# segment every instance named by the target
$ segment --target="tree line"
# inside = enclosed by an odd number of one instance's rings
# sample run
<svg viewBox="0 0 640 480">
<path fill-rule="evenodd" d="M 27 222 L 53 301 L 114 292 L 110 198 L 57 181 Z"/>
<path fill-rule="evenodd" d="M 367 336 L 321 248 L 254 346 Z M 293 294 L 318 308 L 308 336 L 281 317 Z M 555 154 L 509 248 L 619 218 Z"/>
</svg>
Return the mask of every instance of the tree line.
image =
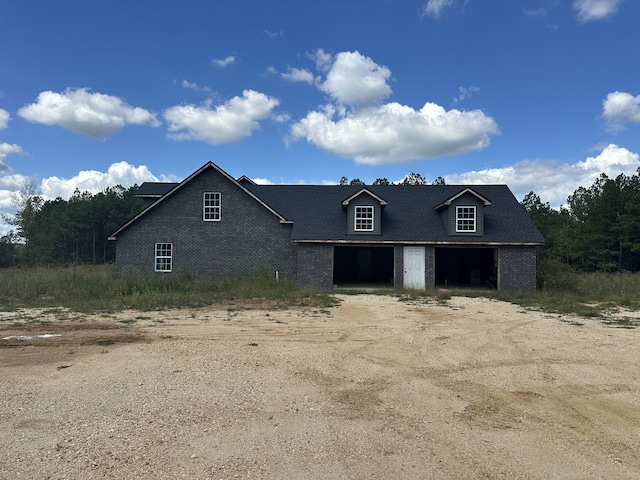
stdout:
<svg viewBox="0 0 640 480">
<path fill-rule="evenodd" d="M 107 237 L 130 218 L 142 209 L 142 200 L 134 196 L 138 185 L 127 188 L 120 186 L 110 187 L 96 194 L 76 190 L 68 201 L 59 197 L 54 200 L 45 200 L 36 193 L 37 187 L 33 181 L 22 186 L 13 196 L 12 200 L 17 212 L 13 218 L 3 214 L 3 220 L 15 229 L 0 238 L 0 267 L 44 265 L 62 265 L 74 263 L 100 264 L 115 261 L 115 242 L 108 241 Z"/>
<path fill-rule="evenodd" d="M 602 173 L 590 187 L 579 187 L 568 197 L 566 206 L 555 209 L 533 192 L 528 193 L 521 203 L 546 239 L 546 243 L 539 253 L 540 264 L 544 267 L 554 271 L 570 269 L 582 272 L 640 272 L 640 167 L 636 174 L 629 176 L 621 174 L 614 179 Z"/>
<path fill-rule="evenodd" d="M 532 191 L 525 196 L 521 203 L 546 239 L 546 243 L 539 251 L 539 269 L 548 274 L 567 269 L 585 272 L 640 272 L 640 167 L 636 174 L 629 176 L 622 174 L 613 179 L 602 173 L 590 187 L 579 187 L 568 197 L 566 205 L 556 210 Z M 100 264 L 115 261 L 115 243 L 107 240 L 107 236 L 142 209 L 142 200 L 135 197 L 136 186 L 125 188 L 121 186 L 110 187 L 97 194 L 76 190 L 70 199 L 45 200 L 37 194 L 35 183 L 28 183 L 16 192 L 12 199 L 18 213 L 13 217 L 3 216 L 3 220 L 16 228 L 0 238 L 0 267 L 39 265 L 62 265 L 72 263 Z M 412 185 L 426 185 L 427 181 L 420 174 L 412 173 L 399 184 Z M 342 177 L 340 185 L 365 185 L 361 180 Z M 392 184 L 386 178 L 375 180 L 376 185 Z M 438 177 L 431 184 L 445 184 L 444 178 Z"/>
</svg>

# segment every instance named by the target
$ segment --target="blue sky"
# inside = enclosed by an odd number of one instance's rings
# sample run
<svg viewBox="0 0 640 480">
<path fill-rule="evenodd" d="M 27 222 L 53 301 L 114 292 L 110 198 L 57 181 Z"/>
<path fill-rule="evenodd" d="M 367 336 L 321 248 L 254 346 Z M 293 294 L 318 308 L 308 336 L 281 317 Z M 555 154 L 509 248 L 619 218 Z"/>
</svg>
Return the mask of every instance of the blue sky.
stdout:
<svg viewBox="0 0 640 480">
<path fill-rule="evenodd" d="M 633 175 L 640 164 L 640 65 L 638 61 L 640 5 L 636 0 L 329 0 L 136 1 L 6 0 L 0 2 L 0 212 L 12 213 L 11 195 L 27 181 L 35 181 L 44 198 L 69 197 L 75 188 L 96 192 L 118 183 L 126 186 L 151 180 L 180 181 L 210 159 L 235 177 L 246 175 L 260 182 L 330 184 L 345 176 L 371 182 L 380 177 L 399 182 L 410 172 L 418 172 L 430 181 L 442 175 L 448 183 L 507 183 L 519 199 L 532 190 L 556 207 L 579 186 L 590 186 L 600 173 Z"/>
</svg>

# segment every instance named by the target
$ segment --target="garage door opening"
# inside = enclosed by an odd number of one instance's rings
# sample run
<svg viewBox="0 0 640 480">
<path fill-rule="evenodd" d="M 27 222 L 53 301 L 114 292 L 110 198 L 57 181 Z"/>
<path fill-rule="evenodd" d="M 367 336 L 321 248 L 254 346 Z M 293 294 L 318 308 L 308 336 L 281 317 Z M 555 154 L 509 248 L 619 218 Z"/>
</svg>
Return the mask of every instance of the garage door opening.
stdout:
<svg viewBox="0 0 640 480">
<path fill-rule="evenodd" d="M 347 246 L 335 246 L 333 260 L 333 284 L 339 287 L 394 287 L 394 247 Z"/>
<path fill-rule="evenodd" d="M 436 264 L 436 285 L 448 287 L 497 288 L 497 262 L 498 256 L 496 248 L 435 248 Z"/>
</svg>

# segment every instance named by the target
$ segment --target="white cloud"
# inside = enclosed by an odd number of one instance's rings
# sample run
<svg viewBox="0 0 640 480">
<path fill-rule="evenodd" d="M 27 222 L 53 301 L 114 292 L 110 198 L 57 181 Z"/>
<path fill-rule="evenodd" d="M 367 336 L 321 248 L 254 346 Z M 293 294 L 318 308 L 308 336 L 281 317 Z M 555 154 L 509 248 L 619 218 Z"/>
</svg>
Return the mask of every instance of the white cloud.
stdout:
<svg viewBox="0 0 640 480">
<path fill-rule="evenodd" d="M 494 120 L 478 110 L 467 112 L 453 109 L 448 111 L 433 103 L 427 103 L 419 110 L 396 103 L 389 103 L 384 105 L 363 109 L 352 112 L 337 112 L 334 108 L 328 107 L 323 111 L 311 112 L 304 118 L 292 126 L 292 140 L 303 138 L 325 151 L 339 156 L 353 157 L 357 163 L 378 164 L 393 162 L 407 162 L 418 159 L 468 153 L 486 147 L 489 143 L 489 136 L 498 133 L 498 127 Z"/>
<path fill-rule="evenodd" d="M 252 178 L 251 180 L 255 183 L 259 185 L 272 185 L 273 183 L 270 179 L 261 177 L 257 177 L 259 178 Z"/>
<path fill-rule="evenodd" d="M 540 159 L 532 160 L 524 160 L 513 165 L 502 168 L 487 169 L 445 176 L 446 182 L 450 184 L 507 184 L 520 201 L 530 190 L 539 195 L 543 202 L 549 202 L 554 208 L 566 203 L 567 198 L 580 186 L 587 188 L 592 185 L 600 174 L 604 173 L 612 179 L 622 173 L 629 176 L 636 174 L 640 164 L 640 155 L 632 152 L 625 148 L 610 144 L 603 148 L 601 152 L 595 157 L 588 157 L 583 161 L 579 161 L 573 164 L 561 163 L 557 161 Z"/>
<path fill-rule="evenodd" d="M 126 188 L 147 181 L 160 181 L 157 177 L 152 174 L 146 166 L 142 165 L 136 167 L 124 161 L 110 165 L 106 173 L 94 170 L 87 170 L 81 171 L 73 177 L 67 179 L 54 176 L 41 180 L 40 190 L 43 198 L 50 200 L 60 197 L 66 200 L 70 198 L 76 189 L 82 192 L 87 191 L 93 194 L 100 192 L 108 187 L 112 187 L 119 184 Z M 166 181 L 163 177 L 162 181 Z"/>
<path fill-rule="evenodd" d="M 428 0 L 423 10 L 423 14 L 435 18 L 440 18 L 445 8 L 450 7 L 454 2 L 454 0 Z"/>
<path fill-rule="evenodd" d="M 284 37 L 284 33 L 282 30 L 278 31 L 271 31 L 266 29 L 262 31 L 264 32 L 263 33 L 271 39 L 275 39 L 277 38 Z"/>
<path fill-rule="evenodd" d="M 16 144 L 10 144 L 3 142 L 0 145 L 0 173 L 7 170 L 9 168 L 6 163 L 6 159 L 8 155 L 13 154 L 22 154 L 23 152 L 22 148 Z"/>
<path fill-rule="evenodd" d="M 546 16 L 547 12 L 545 8 L 540 8 L 528 10 L 526 8 L 523 10 L 526 16 L 531 17 L 542 17 Z"/>
<path fill-rule="evenodd" d="M 201 86 L 196 83 L 192 82 L 190 82 L 185 79 L 186 80 L 182 80 L 181 85 L 184 88 L 190 89 L 196 91 L 198 91 L 211 92 L 210 88 L 206 86 Z"/>
<path fill-rule="evenodd" d="M 480 91 L 479 87 L 473 86 L 468 87 L 458 86 L 459 95 L 453 98 L 453 103 L 455 104 L 465 100 Z"/>
<path fill-rule="evenodd" d="M 217 66 L 223 68 L 225 68 L 230 65 L 234 63 L 236 60 L 235 56 L 231 55 L 232 56 L 228 56 L 223 59 L 212 59 L 212 63 Z"/>
<path fill-rule="evenodd" d="M 77 188 L 81 192 L 87 191 L 93 194 L 103 191 L 108 187 L 112 187 L 119 184 L 126 188 L 148 181 L 164 181 L 175 182 L 179 180 L 174 176 L 160 175 L 160 179 L 153 175 L 145 165 L 135 166 L 123 161 L 110 165 L 106 173 L 94 170 L 85 170 L 70 178 L 49 177 L 41 180 L 38 193 L 46 200 L 53 200 L 58 197 L 68 200 Z M 20 174 L 0 175 L 0 213 L 6 214 L 10 216 L 16 212 L 11 200 L 11 195 L 17 191 L 32 178 Z M 0 222 L 0 235 L 6 234 L 12 227 Z"/>
<path fill-rule="evenodd" d="M 603 19 L 616 13 L 621 0 L 575 0 L 573 3 L 573 8 L 577 13 L 577 19 L 581 22 L 587 22 L 589 21 Z"/>
<path fill-rule="evenodd" d="M 10 116 L 9 112 L 3 109 L 0 109 L 0 130 L 5 129 L 7 128 L 10 117 Z"/>
<path fill-rule="evenodd" d="M 640 123 L 640 95 L 634 96 L 629 93 L 616 91 L 608 94 L 606 99 L 603 102 L 603 111 L 602 115 L 606 121 L 611 130 L 621 130 L 625 124 L 633 122 Z"/>
<path fill-rule="evenodd" d="M 318 49 L 306 55 L 315 63 L 316 69 L 322 72 L 326 72 L 330 69 L 333 62 L 333 56 L 327 52 L 322 49 Z"/>
<path fill-rule="evenodd" d="M 201 106 L 189 105 L 174 106 L 166 109 L 163 115 L 169 126 L 168 137 L 175 140 L 203 140 L 215 145 L 220 144 L 237 142 L 251 135 L 254 130 L 259 128 L 258 120 L 263 120 L 272 115 L 272 111 L 280 103 L 277 99 L 252 90 L 244 90 L 242 97 L 234 97 L 223 104 L 211 108 L 210 103 L 206 103 Z"/>
<path fill-rule="evenodd" d="M 146 125 L 156 127 L 160 125 L 156 115 L 142 108 L 129 106 L 124 101 L 117 97 L 99 93 L 90 93 L 87 88 L 67 89 L 62 93 L 46 91 L 40 93 L 36 102 L 23 107 L 17 112 L 20 116 L 31 122 L 49 125 L 58 125 L 68 130 L 95 138 L 105 139 L 128 124 Z"/>
<path fill-rule="evenodd" d="M 319 85 L 320 89 L 331 96 L 337 102 L 349 105 L 371 105 L 383 100 L 391 95 L 392 91 L 387 82 L 391 75 L 390 71 L 387 67 L 378 65 L 370 58 L 356 52 L 342 52 L 338 53 L 326 76 L 325 81 Z"/>
<path fill-rule="evenodd" d="M 332 103 L 319 107 L 292 125 L 287 143 L 304 139 L 331 154 L 354 158 L 357 163 L 376 164 L 395 162 L 408 162 L 419 159 L 461 154 L 484 148 L 489 145 L 489 136 L 500 133 L 496 122 L 480 110 L 464 111 L 453 109 L 448 111 L 436 104 L 427 101 L 420 110 L 394 102 L 382 103 L 392 92 L 388 84 L 392 72 L 386 67 L 378 65 L 371 59 L 357 52 L 341 52 L 332 57 L 320 49 L 308 56 L 316 62 L 316 68 L 327 73 L 325 80 L 316 79 L 314 83 L 320 90 L 329 93 Z M 476 86 L 460 87 L 460 101 L 480 90 Z"/>
<path fill-rule="evenodd" d="M 280 74 L 283 79 L 293 82 L 301 82 L 311 84 L 315 83 L 315 79 L 313 73 L 307 69 L 303 69 L 288 67 L 287 72 Z"/>
</svg>

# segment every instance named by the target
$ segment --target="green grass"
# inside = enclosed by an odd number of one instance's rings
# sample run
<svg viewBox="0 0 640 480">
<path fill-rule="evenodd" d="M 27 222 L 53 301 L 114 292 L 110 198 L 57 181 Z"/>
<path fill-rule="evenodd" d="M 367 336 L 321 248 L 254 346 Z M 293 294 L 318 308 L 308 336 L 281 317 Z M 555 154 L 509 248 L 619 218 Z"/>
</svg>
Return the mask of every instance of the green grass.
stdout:
<svg viewBox="0 0 640 480">
<path fill-rule="evenodd" d="M 608 322 L 615 317 L 615 311 L 620 308 L 632 310 L 640 310 L 640 273 L 586 273 L 564 272 L 561 281 L 564 287 L 554 283 L 553 288 L 545 288 L 532 293 L 520 293 L 498 292 L 494 290 L 441 290 L 433 289 L 422 292 L 412 291 L 397 291 L 400 301 L 417 301 L 444 304 L 453 296 L 475 296 L 492 298 L 516 304 L 526 308 L 564 315 L 573 314 L 588 318 L 606 318 Z M 630 320 L 619 319 L 615 322 L 622 325 L 626 322 L 632 324 L 638 323 Z"/>
<path fill-rule="evenodd" d="M 109 312 L 125 309 L 134 309 L 146 311 L 167 308 L 192 307 L 236 301 L 268 301 L 275 304 L 324 307 L 333 305 L 337 302 L 331 295 L 299 290 L 293 283 L 283 279 L 276 281 L 271 274 L 271 270 L 264 268 L 247 277 L 218 279 L 206 278 L 193 278 L 183 274 L 138 276 L 130 274 L 116 276 L 112 265 L 94 266 L 82 265 L 69 267 L 0 269 L 0 309 L 5 311 L 31 307 L 52 308 L 63 306 L 75 311 L 88 312 L 104 311 Z"/>
<path fill-rule="evenodd" d="M 218 279 L 190 277 L 182 274 L 140 276 L 132 275 L 116 276 L 112 265 L 98 266 L 80 266 L 47 268 L 0 269 L 0 310 L 7 311 L 31 307 L 53 309 L 64 307 L 76 312 L 112 312 L 124 309 L 133 309 L 145 311 L 169 308 L 194 307 L 215 304 L 228 304 L 229 317 L 238 309 L 251 302 L 267 302 L 275 307 L 296 305 L 315 308 L 324 314 L 326 308 L 337 304 L 337 300 L 329 293 L 303 291 L 285 279 L 275 281 L 269 268 L 264 268 L 247 277 Z M 598 318 L 621 307 L 640 311 L 640 274 L 622 273 L 615 274 L 562 272 L 560 282 L 532 293 L 524 294 L 489 291 L 441 291 L 433 289 L 425 292 L 383 290 L 375 293 L 386 295 L 398 295 L 401 300 L 421 300 L 445 304 L 452 295 L 483 296 L 506 301 L 530 308 L 561 314 L 576 314 L 586 317 Z M 364 292 L 345 290 L 343 294 L 360 294 Z"/>
<path fill-rule="evenodd" d="M 606 312 L 622 307 L 632 310 L 640 310 L 640 273 L 565 273 L 571 277 L 568 282 L 569 288 L 552 288 L 539 290 L 533 294 L 514 294 L 502 293 L 496 294 L 496 298 L 519 304 L 526 307 L 539 308 L 546 311 L 562 314 L 572 313 L 587 317 L 600 317 Z"/>
</svg>

